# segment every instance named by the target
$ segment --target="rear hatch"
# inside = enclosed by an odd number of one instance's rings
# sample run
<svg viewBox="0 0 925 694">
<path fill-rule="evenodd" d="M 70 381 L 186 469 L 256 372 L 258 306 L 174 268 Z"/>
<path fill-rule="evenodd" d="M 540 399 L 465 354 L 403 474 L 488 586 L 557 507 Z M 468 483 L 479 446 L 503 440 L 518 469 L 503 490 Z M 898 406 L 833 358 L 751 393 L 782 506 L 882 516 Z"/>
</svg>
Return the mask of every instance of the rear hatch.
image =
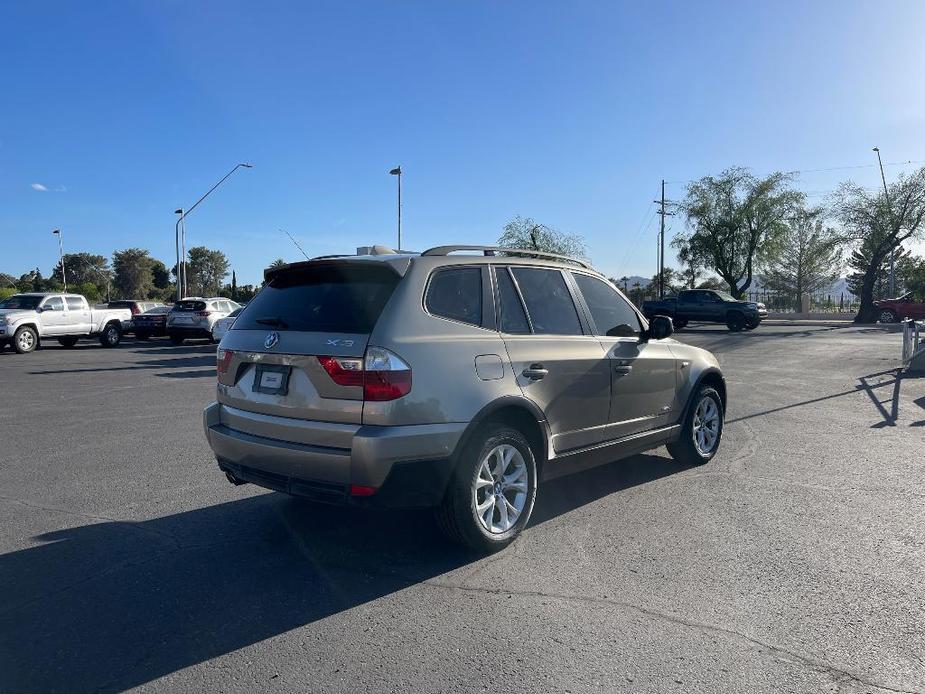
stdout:
<svg viewBox="0 0 925 694">
<path fill-rule="evenodd" d="M 317 422 L 361 424 L 365 388 L 348 374 L 331 376 L 332 358 L 346 368 L 361 368 L 370 334 L 402 275 L 390 264 L 379 262 L 322 261 L 299 264 L 275 274 L 236 319 L 232 328 L 223 339 L 218 355 L 219 403 L 243 412 Z"/>
<path fill-rule="evenodd" d="M 183 300 L 175 303 L 173 308 L 169 316 L 169 323 L 174 326 L 181 327 L 199 327 L 200 322 L 208 323 L 206 302 L 199 300 Z"/>
</svg>

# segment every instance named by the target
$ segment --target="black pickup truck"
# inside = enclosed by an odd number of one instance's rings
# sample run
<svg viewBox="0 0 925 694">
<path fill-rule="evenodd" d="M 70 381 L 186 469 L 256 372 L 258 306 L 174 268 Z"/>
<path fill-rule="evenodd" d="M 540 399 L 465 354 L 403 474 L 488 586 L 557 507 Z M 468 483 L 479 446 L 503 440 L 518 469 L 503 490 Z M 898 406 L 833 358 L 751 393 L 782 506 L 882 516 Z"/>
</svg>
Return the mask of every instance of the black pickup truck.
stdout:
<svg viewBox="0 0 925 694">
<path fill-rule="evenodd" d="M 690 321 L 725 323 L 730 331 L 753 330 L 768 314 L 764 304 L 739 300 L 722 291 L 701 289 L 681 291 L 676 298 L 669 298 L 658 301 L 645 301 L 640 309 L 649 320 L 656 315 L 664 315 L 672 318 L 675 329 L 682 329 Z"/>
</svg>

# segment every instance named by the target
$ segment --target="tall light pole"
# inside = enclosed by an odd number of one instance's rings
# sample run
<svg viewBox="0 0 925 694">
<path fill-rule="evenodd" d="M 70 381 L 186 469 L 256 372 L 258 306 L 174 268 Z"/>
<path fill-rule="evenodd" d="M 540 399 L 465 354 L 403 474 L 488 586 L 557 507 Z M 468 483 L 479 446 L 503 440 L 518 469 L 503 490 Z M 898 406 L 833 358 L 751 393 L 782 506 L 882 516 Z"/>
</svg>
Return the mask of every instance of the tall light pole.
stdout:
<svg viewBox="0 0 925 694">
<path fill-rule="evenodd" d="M 183 283 L 185 284 L 185 255 L 186 251 L 185 246 L 185 218 L 207 197 L 239 168 L 253 168 L 253 165 L 249 163 L 239 163 L 202 196 L 190 207 L 184 211 L 182 208 L 174 212 L 179 215 L 175 229 L 177 261 L 177 272 L 181 273 L 180 243 L 181 231 L 180 233 L 181 222 L 183 226 L 183 240 L 182 242 L 184 257 Z M 177 300 L 182 300 L 181 291 L 185 291 L 185 287 L 181 287 L 180 275 L 178 273 L 177 278 Z"/>
<path fill-rule="evenodd" d="M 53 230 L 53 235 L 55 235 L 58 237 L 59 249 L 59 256 L 61 265 L 62 273 L 62 278 L 64 287 L 64 291 L 67 292 L 67 285 L 65 269 L 65 265 L 63 255 L 63 246 L 62 233 L 60 229 Z"/>
<path fill-rule="evenodd" d="M 176 268 L 177 297 L 177 301 L 180 301 L 185 293 L 184 288 L 182 265 L 180 249 L 180 224 L 183 218 L 183 208 L 175 210 L 175 214 L 181 215 L 178 218 L 175 233 L 175 238 L 177 262 Z M 185 261 L 185 249 L 182 256 L 183 261 Z"/>
<path fill-rule="evenodd" d="M 402 243 L 402 216 L 401 193 L 401 177 L 402 173 L 400 165 L 398 167 L 391 169 L 389 174 L 397 176 L 398 186 L 398 247 L 396 250 L 401 251 Z"/>
<path fill-rule="evenodd" d="M 879 147 L 874 147 L 872 151 L 876 152 L 881 175 L 885 198 L 891 223 L 892 223 L 891 205 L 881 157 Z M 890 254 L 889 283 L 889 291 L 891 297 L 895 296 L 895 248 L 892 248 Z"/>
</svg>

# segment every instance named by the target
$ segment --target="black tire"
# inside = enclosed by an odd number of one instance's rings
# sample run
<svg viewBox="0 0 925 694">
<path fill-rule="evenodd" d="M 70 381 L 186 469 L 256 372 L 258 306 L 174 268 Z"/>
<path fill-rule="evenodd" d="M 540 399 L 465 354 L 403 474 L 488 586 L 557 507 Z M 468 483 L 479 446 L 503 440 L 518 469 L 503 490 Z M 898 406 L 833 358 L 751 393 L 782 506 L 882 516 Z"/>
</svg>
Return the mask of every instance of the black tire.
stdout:
<svg viewBox="0 0 925 694">
<path fill-rule="evenodd" d="M 142 331 L 136 331 L 135 336 L 136 341 L 148 341 L 150 337 L 149 333 Z"/>
<path fill-rule="evenodd" d="M 122 332 L 121 327 L 114 323 L 110 323 L 105 326 L 99 338 L 100 343 L 103 347 L 110 348 L 114 348 L 120 344 L 122 337 Z"/>
<path fill-rule="evenodd" d="M 760 324 L 761 320 L 753 320 L 745 322 L 744 329 L 750 331 L 756 329 Z"/>
<path fill-rule="evenodd" d="M 537 477 L 535 456 L 529 444 L 521 432 L 511 427 L 499 424 L 492 424 L 484 427 L 476 433 L 462 453 L 449 483 L 443 502 L 436 510 L 437 521 L 443 532 L 452 540 L 482 553 L 491 553 L 502 549 L 513 542 L 529 521 L 535 503 Z M 526 467 L 527 485 L 523 507 L 515 523 L 505 532 L 490 532 L 482 523 L 476 510 L 479 494 L 476 484 L 483 461 L 494 448 L 507 444 L 518 451 Z M 490 512 L 493 524 L 495 509 Z M 501 492 L 507 497 L 510 492 Z"/>
<path fill-rule="evenodd" d="M 184 340 L 184 336 L 174 333 L 170 333 L 169 337 L 172 344 L 178 346 L 183 344 Z"/>
<path fill-rule="evenodd" d="M 35 351 L 39 345 L 39 338 L 35 329 L 29 326 L 23 326 L 16 330 L 13 339 L 13 347 L 18 354 L 26 354 Z"/>
<path fill-rule="evenodd" d="M 899 322 L 899 318 L 898 314 L 894 311 L 890 309 L 883 309 L 878 312 L 878 322 L 883 323 L 895 323 Z"/>
<path fill-rule="evenodd" d="M 688 325 L 688 320 L 673 319 L 673 325 L 675 330 L 680 330 L 684 328 Z"/>
<path fill-rule="evenodd" d="M 727 315 L 726 324 L 728 329 L 732 332 L 740 332 L 745 326 L 745 318 L 740 312 L 733 312 Z"/>
<path fill-rule="evenodd" d="M 67 336 L 58 338 L 59 344 L 66 348 L 73 348 L 77 344 L 79 337 Z"/>
<path fill-rule="evenodd" d="M 701 386 L 695 393 L 687 412 L 680 437 L 677 441 L 668 444 L 667 447 L 670 454 L 676 461 L 688 466 L 703 465 L 714 457 L 720 445 L 724 423 L 724 413 L 722 401 L 717 391 L 712 386 Z M 694 421 L 701 403 L 705 399 L 712 400 L 716 408 L 719 418 L 716 426 L 715 439 L 712 446 L 705 452 L 701 450 L 695 442 Z"/>
</svg>

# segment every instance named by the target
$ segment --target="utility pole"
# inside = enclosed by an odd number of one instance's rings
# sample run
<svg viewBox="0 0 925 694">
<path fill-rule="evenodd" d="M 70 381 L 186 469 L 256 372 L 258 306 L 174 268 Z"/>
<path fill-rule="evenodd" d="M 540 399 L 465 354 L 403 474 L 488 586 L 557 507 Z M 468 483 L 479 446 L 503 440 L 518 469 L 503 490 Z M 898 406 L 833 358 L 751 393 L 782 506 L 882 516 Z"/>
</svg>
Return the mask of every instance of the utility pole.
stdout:
<svg viewBox="0 0 925 694">
<path fill-rule="evenodd" d="M 660 222 L 658 262 L 658 281 L 659 299 L 664 298 L 664 248 L 665 226 L 665 216 L 674 216 L 674 213 L 666 211 L 665 188 L 665 179 L 661 180 L 661 199 L 653 201 L 661 206 L 657 213 L 660 217 Z"/>
<path fill-rule="evenodd" d="M 879 147 L 874 147 L 873 151 L 877 153 L 878 160 L 885 198 L 892 223 L 891 205 L 881 157 Z M 889 293 L 890 297 L 895 297 L 895 248 L 892 248 L 890 254 L 889 283 Z"/>
</svg>

